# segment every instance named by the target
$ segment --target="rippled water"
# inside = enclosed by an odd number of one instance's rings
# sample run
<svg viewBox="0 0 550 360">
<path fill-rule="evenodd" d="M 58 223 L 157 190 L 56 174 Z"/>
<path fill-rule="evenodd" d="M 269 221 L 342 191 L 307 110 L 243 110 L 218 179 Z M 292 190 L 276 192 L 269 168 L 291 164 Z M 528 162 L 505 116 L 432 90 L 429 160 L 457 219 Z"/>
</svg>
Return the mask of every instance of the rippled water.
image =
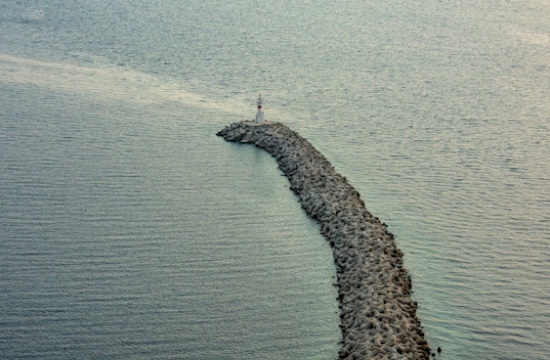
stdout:
<svg viewBox="0 0 550 360">
<path fill-rule="evenodd" d="M 360 1 L 300 3 L 291 2 L 151 1 L 36 1 L 0 3 L 0 208 L 0 358 L 134 357 L 139 358 L 336 358 L 339 334 L 331 252 L 315 225 L 302 212 L 271 157 L 255 148 L 224 143 L 213 134 L 230 122 L 252 117 L 256 94 L 263 93 L 267 118 L 288 124 L 313 143 L 361 193 L 369 209 L 388 224 L 405 256 L 405 265 L 413 276 L 414 297 L 431 346 L 444 348 L 440 359 L 545 359 L 550 351 L 550 190 L 550 136 L 550 7 L 545 1 L 503 2 L 390 2 L 366 4 Z"/>
</svg>

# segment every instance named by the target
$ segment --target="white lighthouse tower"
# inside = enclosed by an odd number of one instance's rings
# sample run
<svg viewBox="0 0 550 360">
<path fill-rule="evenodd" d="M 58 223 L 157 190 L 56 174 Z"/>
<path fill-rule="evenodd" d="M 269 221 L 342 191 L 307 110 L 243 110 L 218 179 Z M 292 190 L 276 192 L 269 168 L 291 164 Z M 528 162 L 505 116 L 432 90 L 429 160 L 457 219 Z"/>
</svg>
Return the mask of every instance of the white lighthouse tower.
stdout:
<svg viewBox="0 0 550 360">
<path fill-rule="evenodd" d="M 264 121 L 264 113 L 262 110 L 262 103 L 261 94 L 260 94 L 257 101 L 257 109 L 256 120 L 255 118 L 256 123 L 260 123 L 260 122 Z"/>
</svg>

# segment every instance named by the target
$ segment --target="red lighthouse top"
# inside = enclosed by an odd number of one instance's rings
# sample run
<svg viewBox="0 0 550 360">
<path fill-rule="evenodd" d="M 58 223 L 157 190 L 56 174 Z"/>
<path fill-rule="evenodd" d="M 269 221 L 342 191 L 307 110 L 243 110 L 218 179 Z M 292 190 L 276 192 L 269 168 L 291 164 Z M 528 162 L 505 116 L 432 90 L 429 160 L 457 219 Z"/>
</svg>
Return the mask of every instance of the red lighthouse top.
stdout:
<svg viewBox="0 0 550 360">
<path fill-rule="evenodd" d="M 260 94 L 257 101 L 258 107 L 258 109 L 261 109 L 262 107 L 262 103 L 261 94 Z"/>
</svg>

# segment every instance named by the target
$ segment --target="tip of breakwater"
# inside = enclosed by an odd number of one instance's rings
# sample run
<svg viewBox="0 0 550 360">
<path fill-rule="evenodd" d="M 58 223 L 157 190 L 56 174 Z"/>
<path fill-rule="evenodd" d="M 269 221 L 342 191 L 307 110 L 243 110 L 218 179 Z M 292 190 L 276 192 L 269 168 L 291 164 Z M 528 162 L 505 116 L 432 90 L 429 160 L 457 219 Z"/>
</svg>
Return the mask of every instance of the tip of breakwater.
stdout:
<svg viewBox="0 0 550 360">
<path fill-rule="evenodd" d="M 251 122 L 243 121 L 229 125 L 216 134 L 228 141 L 249 143 L 265 150 L 275 158 L 282 172 L 289 180 L 291 189 L 297 196 L 304 211 L 319 223 L 321 232 L 331 247 L 336 268 L 342 336 L 341 348 L 339 352 L 339 359 L 429 359 L 430 349 L 424 335 L 421 323 L 416 315 L 417 305 L 410 297 L 412 286 L 411 279 L 403 265 L 403 257 L 386 225 L 368 211 L 359 193 L 337 172 L 327 159 L 306 140 L 283 124 L 275 122 Z"/>
</svg>

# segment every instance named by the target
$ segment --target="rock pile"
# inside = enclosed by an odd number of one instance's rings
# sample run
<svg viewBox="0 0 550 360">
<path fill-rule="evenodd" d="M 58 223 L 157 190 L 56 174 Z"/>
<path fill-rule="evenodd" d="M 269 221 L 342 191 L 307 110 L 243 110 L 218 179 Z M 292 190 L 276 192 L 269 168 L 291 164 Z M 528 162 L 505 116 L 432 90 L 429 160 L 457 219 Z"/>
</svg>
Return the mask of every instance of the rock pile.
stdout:
<svg viewBox="0 0 550 360">
<path fill-rule="evenodd" d="M 393 235 L 387 231 L 386 225 L 367 211 L 359 193 L 342 176 L 337 173 L 328 160 L 300 135 L 279 123 L 256 124 L 247 122 L 238 122 L 227 127 L 217 134 L 228 141 L 253 143 L 257 146 L 264 149 L 275 158 L 307 214 L 320 223 L 321 232 L 329 242 L 332 249 L 337 272 L 338 296 L 343 339 L 339 359 L 429 359 L 430 349 L 424 337 L 420 321 L 416 316 L 417 304 L 410 299 L 411 280 L 403 266 L 402 252 L 396 247 Z"/>
</svg>

